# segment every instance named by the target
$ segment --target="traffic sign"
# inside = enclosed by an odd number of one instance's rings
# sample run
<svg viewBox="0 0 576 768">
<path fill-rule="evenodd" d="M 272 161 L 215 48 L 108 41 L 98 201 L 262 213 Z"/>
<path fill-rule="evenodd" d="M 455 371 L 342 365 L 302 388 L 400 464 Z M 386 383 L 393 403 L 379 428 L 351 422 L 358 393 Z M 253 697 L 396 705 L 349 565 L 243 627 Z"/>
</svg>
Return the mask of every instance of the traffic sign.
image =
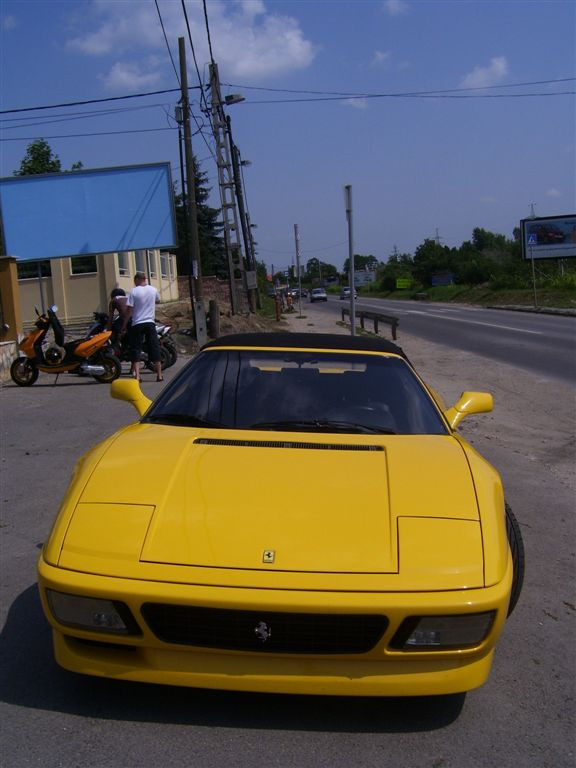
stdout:
<svg viewBox="0 0 576 768">
<path fill-rule="evenodd" d="M 537 235 L 535 234 L 529 234 L 528 237 L 528 245 L 537 245 Z"/>
</svg>

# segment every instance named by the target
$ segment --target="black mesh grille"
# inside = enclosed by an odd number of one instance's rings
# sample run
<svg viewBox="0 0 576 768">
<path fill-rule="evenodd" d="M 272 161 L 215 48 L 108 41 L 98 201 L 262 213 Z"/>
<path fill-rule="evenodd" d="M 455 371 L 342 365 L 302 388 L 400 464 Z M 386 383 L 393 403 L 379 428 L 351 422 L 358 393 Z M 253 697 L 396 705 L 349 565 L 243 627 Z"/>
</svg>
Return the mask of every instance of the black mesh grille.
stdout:
<svg viewBox="0 0 576 768">
<path fill-rule="evenodd" d="M 153 603 L 147 603 L 142 606 L 142 615 L 153 633 L 164 642 L 209 648 L 267 653 L 312 654 L 356 654 L 368 652 L 379 642 L 388 624 L 387 617 L 379 615 L 349 615 L 286 613 L 259 611 L 235 611 Z"/>
</svg>

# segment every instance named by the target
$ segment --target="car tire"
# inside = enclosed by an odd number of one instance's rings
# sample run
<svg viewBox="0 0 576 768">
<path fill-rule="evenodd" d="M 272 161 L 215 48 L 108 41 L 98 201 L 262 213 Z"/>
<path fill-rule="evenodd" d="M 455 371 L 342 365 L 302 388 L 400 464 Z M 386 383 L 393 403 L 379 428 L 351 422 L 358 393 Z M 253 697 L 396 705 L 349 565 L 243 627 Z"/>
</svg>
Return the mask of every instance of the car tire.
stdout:
<svg viewBox="0 0 576 768">
<path fill-rule="evenodd" d="M 522 588 L 525 570 L 525 551 L 521 531 L 518 522 L 509 505 L 505 504 L 506 527 L 507 537 L 511 552 L 513 564 L 513 579 L 507 616 L 510 616 L 518 601 Z"/>
</svg>

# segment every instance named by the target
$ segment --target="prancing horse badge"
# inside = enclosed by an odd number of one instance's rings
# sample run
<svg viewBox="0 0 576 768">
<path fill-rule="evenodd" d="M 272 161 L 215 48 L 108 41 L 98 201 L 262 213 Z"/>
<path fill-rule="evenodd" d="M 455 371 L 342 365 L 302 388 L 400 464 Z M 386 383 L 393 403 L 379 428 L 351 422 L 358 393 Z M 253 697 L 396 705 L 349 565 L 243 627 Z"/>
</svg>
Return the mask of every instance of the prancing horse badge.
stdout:
<svg viewBox="0 0 576 768">
<path fill-rule="evenodd" d="M 263 563 L 274 563 L 275 559 L 275 551 L 273 550 L 264 550 L 262 559 Z"/>
</svg>

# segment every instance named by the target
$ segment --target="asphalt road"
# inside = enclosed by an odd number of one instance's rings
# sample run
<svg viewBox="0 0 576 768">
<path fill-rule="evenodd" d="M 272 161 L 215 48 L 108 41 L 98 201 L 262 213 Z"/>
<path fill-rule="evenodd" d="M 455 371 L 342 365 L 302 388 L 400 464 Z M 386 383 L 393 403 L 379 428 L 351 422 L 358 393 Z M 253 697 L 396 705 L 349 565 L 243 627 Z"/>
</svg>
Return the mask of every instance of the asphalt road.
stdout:
<svg viewBox="0 0 576 768">
<path fill-rule="evenodd" d="M 59 669 L 52 658 L 50 634 L 40 608 L 36 586 L 35 563 L 77 458 L 96 442 L 136 416 L 128 404 L 110 400 L 107 386 L 70 376 L 62 378 L 55 387 L 46 375 L 28 390 L 5 384 L 0 391 L 2 494 L 0 609 L 0 680 L 1 766 L 8 768 L 72 768 L 243 767 L 418 768 L 566 768 L 574 766 L 574 484 L 569 481 L 574 459 L 573 390 L 560 382 L 554 385 L 505 365 L 485 366 L 485 359 L 402 338 L 401 342 L 424 376 L 451 398 L 458 385 L 455 379 L 478 380 L 493 391 L 501 411 L 471 420 L 467 437 L 502 471 L 509 499 L 522 526 L 528 562 L 524 591 L 499 645 L 489 683 L 464 698 L 386 700 L 258 695 L 171 688 L 76 676 Z M 297 478 L 262 479 L 262 489 L 273 503 L 298 504 Z M 143 389 L 150 397 L 160 390 L 151 374 L 145 372 Z M 155 467 L 142 467 L 141 483 Z"/>
<path fill-rule="evenodd" d="M 509 363 L 524 369 L 572 383 L 576 383 L 576 317 L 569 317 L 526 312 L 483 308 L 465 305 L 400 301 L 359 297 L 356 303 L 357 312 L 363 309 L 395 316 L 399 318 L 399 329 L 403 332 L 457 349 L 469 351 L 487 358 Z M 322 307 L 324 312 L 340 313 L 343 307 L 349 307 L 349 302 L 331 296 L 326 304 L 315 303 L 315 309 Z M 371 321 L 366 321 L 368 331 L 373 327 Z"/>
</svg>

